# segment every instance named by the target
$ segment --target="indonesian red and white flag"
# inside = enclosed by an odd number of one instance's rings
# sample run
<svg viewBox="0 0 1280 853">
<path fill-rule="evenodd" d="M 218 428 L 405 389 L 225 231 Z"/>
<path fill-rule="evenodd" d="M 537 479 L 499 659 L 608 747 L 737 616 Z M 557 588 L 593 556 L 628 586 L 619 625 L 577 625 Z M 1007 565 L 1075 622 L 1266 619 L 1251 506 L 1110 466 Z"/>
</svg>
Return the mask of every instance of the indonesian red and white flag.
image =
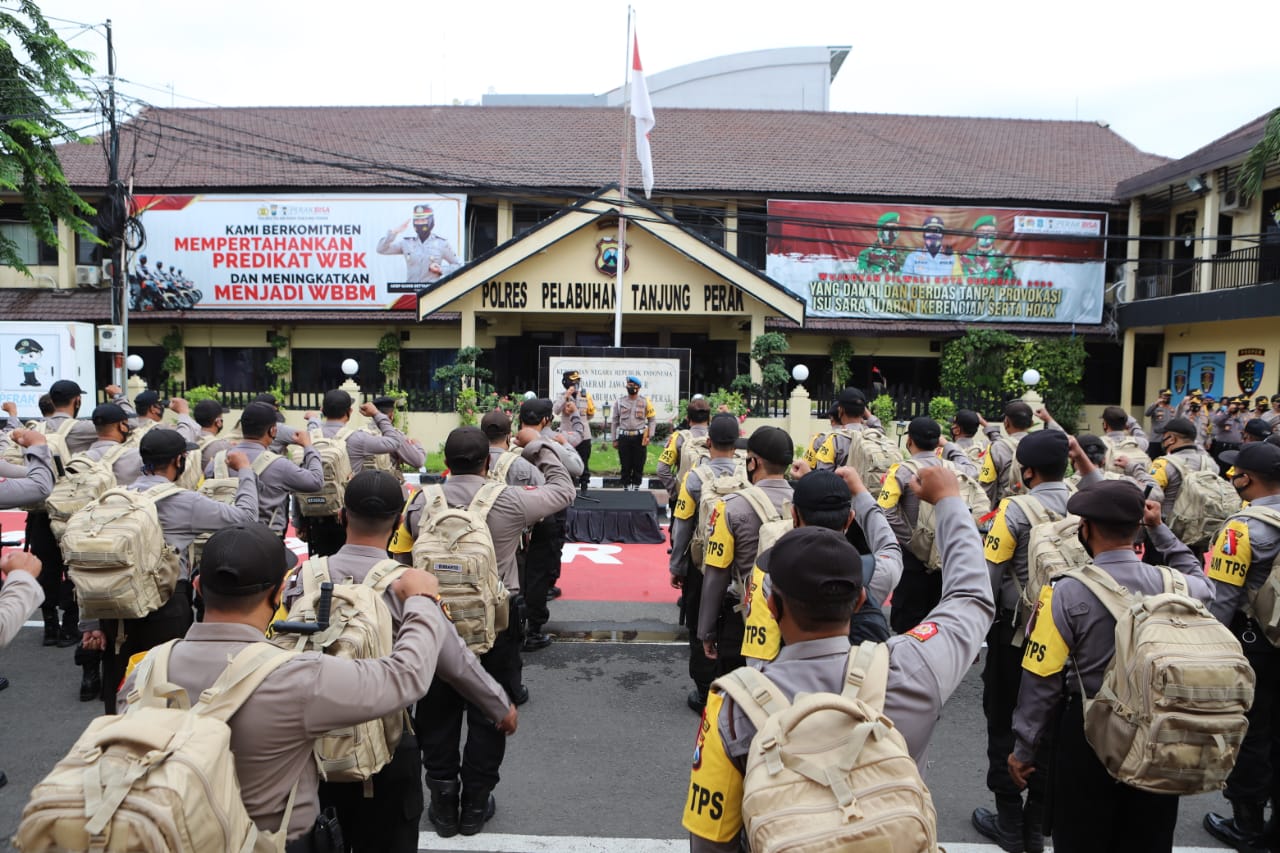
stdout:
<svg viewBox="0 0 1280 853">
<path fill-rule="evenodd" d="M 650 197 L 654 182 L 654 177 L 649 135 L 656 123 L 638 49 L 638 37 L 633 37 L 631 112 L 635 120 L 636 138 L 636 155 L 641 166 L 642 180 L 646 198 Z"/>
</svg>

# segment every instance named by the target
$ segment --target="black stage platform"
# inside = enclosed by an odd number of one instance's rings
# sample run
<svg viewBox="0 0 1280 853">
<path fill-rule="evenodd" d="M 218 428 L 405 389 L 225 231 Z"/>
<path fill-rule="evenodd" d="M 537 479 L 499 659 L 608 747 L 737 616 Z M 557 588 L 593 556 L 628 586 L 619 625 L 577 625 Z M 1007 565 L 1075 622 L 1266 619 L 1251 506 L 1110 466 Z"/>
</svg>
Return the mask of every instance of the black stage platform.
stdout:
<svg viewBox="0 0 1280 853">
<path fill-rule="evenodd" d="M 649 491 L 627 492 L 616 490 L 588 490 L 585 496 L 579 496 L 567 511 L 565 541 L 601 543 L 606 542 L 657 544 L 665 542 L 666 538 L 659 524 L 657 501 Z"/>
</svg>

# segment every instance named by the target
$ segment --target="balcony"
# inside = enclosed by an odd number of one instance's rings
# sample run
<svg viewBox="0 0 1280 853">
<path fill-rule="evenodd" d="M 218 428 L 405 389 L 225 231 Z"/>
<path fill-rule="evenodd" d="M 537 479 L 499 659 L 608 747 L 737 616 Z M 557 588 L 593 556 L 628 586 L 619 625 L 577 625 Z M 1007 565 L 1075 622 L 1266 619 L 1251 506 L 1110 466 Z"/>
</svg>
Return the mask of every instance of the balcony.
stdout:
<svg viewBox="0 0 1280 853">
<path fill-rule="evenodd" d="M 1209 280 L 1209 291 L 1230 290 L 1241 287 L 1280 281 L 1280 252 L 1272 248 L 1264 255 L 1262 247 L 1257 246 L 1217 255 L 1211 261 L 1191 260 L 1172 260 L 1159 263 L 1159 268 L 1151 262 L 1144 262 L 1137 279 L 1136 300 L 1152 299 L 1202 292 L 1204 280 Z"/>
</svg>

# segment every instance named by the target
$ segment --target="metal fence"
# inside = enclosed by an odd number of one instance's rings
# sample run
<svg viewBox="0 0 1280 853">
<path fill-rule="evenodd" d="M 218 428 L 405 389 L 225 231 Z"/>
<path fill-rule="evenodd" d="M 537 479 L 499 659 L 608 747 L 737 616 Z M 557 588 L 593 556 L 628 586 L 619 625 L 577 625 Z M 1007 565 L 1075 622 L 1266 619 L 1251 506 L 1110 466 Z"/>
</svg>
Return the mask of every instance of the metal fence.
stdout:
<svg viewBox="0 0 1280 853">
<path fill-rule="evenodd" d="M 387 395 L 406 394 L 406 410 L 413 412 L 454 412 L 457 406 L 457 392 L 452 389 L 440 390 L 412 389 L 362 389 L 357 403 L 372 401 L 376 397 Z M 295 391 L 290 389 L 283 393 L 283 408 L 298 411 L 320 411 L 326 391 Z M 234 409 L 242 409 L 266 391 L 220 391 L 218 397 L 224 406 Z M 172 397 L 184 397 L 187 391 L 186 382 L 167 382 L 164 386 L 165 395 Z M 480 394 L 492 393 L 491 389 L 487 389 Z"/>
</svg>

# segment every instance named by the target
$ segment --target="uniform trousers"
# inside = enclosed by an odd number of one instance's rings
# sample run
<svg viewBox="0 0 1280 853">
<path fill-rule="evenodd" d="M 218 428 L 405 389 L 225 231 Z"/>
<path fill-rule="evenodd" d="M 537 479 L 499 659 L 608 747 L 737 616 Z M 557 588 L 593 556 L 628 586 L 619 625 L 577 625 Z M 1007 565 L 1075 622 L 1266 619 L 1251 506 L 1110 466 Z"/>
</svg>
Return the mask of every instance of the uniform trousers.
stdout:
<svg viewBox="0 0 1280 853">
<path fill-rule="evenodd" d="M 921 560 L 904 547 L 902 551 L 903 563 L 903 572 L 898 585 L 893 591 L 889 624 L 897 634 L 905 633 L 919 624 L 940 603 L 942 588 L 942 575 L 940 570 L 930 571 Z"/>
<path fill-rule="evenodd" d="M 1226 782 L 1224 795 L 1228 801 L 1262 805 L 1269 799 L 1280 802 L 1280 751 L 1280 661 L 1280 650 L 1270 644 L 1257 626 L 1243 614 L 1237 612 L 1231 627 L 1255 673 L 1255 691 L 1253 704 L 1246 716 L 1249 724 L 1234 767 Z"/>
<path fill-rule="evenodd" d="M 746 660 L 741 651 L 745 634 L 745 622 L 743 614 L 738 608 L 740 600 L 732 596 L 726 596 L 721 605 L 717 621 L 715 672 L 717 677 L 728 673 L 739 667 L 746 665 Z"/>
<path fill-rule="evenodd" d="M 477 707 L 468 702 L 450 685 L 437 677 L 432 682 L 427 694 L 415 707 L 415 729 L 421 746 L 427 781 L 454 781 L 460 777 L 464 789 L 491 790 L 500 782 L 499 770 L 505 753 L 506 737 Z M 519 684 L 521 630 L 517 619 L 511 619 L 507 630 L 499 634 L 493 648 L 478 657 L 481 665 L 511 697 Z M 465 745 L 462 732 L 464 717 L 467 725 Z"/>
<path fill-rule="evenodd" d="M 690 567 L 683 585 L 682 596 L 682 610 L 689 633 L 689 674 L 700 694 L 705 695 L 717 675 L 717 662 L 706 657 L 702 643 L 697 634 L 697 625 L 702 596 L 703 574 L 699 568 Z"/>
<path fill-rule="evenodd" d="M 579 481 L 579 488 L 585 492 L 589 485 L 590 476 L 589 465 L 589 461 L 592 451 L 592 443 L 590 439 L 586 439 L 578 444 L 574 448 L 582 461 L 583 465 L 583 471 Z"/>
<path fill-rule="evenodd" d="M 318 789 L 321 809 L 333 808 L 341 825 L 345 848 L 350 853 L 417 853 L 420 816 L 424 809 L 423 787 L 418 777 L 419 745 L 413 732 L 406 729 L 389 763 L 372 776 L 372 797 L 365 798 L 363 782 L 330 783 L 322 781 Z"/>
<path fill-rule="evenodd" d="M 1066 700 L 1060 716 L 1051 762 L 1050 802 L 1054 853 L 1168 853 L 1172 848 L 1179 801 L 1177 796 L 1148 793 L 1113 780 L 1084 736 L 1082 703 L 1078 695 L 1070 695 Z"/>
<path fill-rule="evenodd" d="M 557 516 L 548 516 L 533 526 L 525 559 L 525 574 L 521 588 L 527 610 L 527 618 L 530 631 L 538 634 L 549 619 L 547 600 L 548 590 L 558 575 L 563 545 L 562 528 Z"/>
<path fill-rule="evenodd" d="M 29 512 L 26 516 L 25 541 L 27 550 L 41 560 L 42 568 L 38 582 L 44 592 L 44 601 L 41 607 L 43 619 L 48 624 L 58 622 L 58 608 L 62 610 L 61 628 L 65 633 L 78 633 L 79 612 L 74 593 L 74 586 L 66 575 L 60 547 L 53 533 L 49 516 L 44 512 Z"/>
<path fill-rule="evenodd" d="M 624 487 L 641 484 L 646 453 L 646 449 L 642 441 L 642 435 L 619 435 L 617 438 L 619 459 L 621 472 L 620 477 L 621 483 Z"/>
<path fill-rule="evenodd" d="M 1022 673 L 1021 664 L 1024 646 L 1013 646 L 1011 641 L 1020 631 L 1015 627 L 1013 611 L 1000 609 L 987 636 L 987 646 L 982 674 L 983 688 L 983 708 L 986 719 L 988 768 L 987 787 L 998 798 L 1021 798 L 1021 793 L 1009 773 L 1007 760 L 1014 747 L 1012 716 L 1017 703 Z M 1043 741 L 1036 755 L 1036 771 L 1028 779 L 1028 800 L 1043 801 L 1049 772 L 1046 747 Z"/>
<path fill-rule="evenodd" d="M 124 679 L 130 658 L 171 640 L 182 638 L 193 623 L 192 588 L 190 581 L 180 580 L 167 602 L 155 611 L 142 618 L 121 620 L 101 619 L 101 629 L 106 639 L 101 658 L 104 709 L 106 714 L 117 714 L 116 694 Z M 117 652 L 116 647 L 123 624 L 124 638 Z"/>
<path fill-rule="evenodd" d="M 307 542 L 309 555 L 315 557 L 325 557 L 333 555 L 345 545 L 346 539 L 346 531 L 337 517 L 310 517 L 303 520 L 307 530 Z"/>
</svg>

